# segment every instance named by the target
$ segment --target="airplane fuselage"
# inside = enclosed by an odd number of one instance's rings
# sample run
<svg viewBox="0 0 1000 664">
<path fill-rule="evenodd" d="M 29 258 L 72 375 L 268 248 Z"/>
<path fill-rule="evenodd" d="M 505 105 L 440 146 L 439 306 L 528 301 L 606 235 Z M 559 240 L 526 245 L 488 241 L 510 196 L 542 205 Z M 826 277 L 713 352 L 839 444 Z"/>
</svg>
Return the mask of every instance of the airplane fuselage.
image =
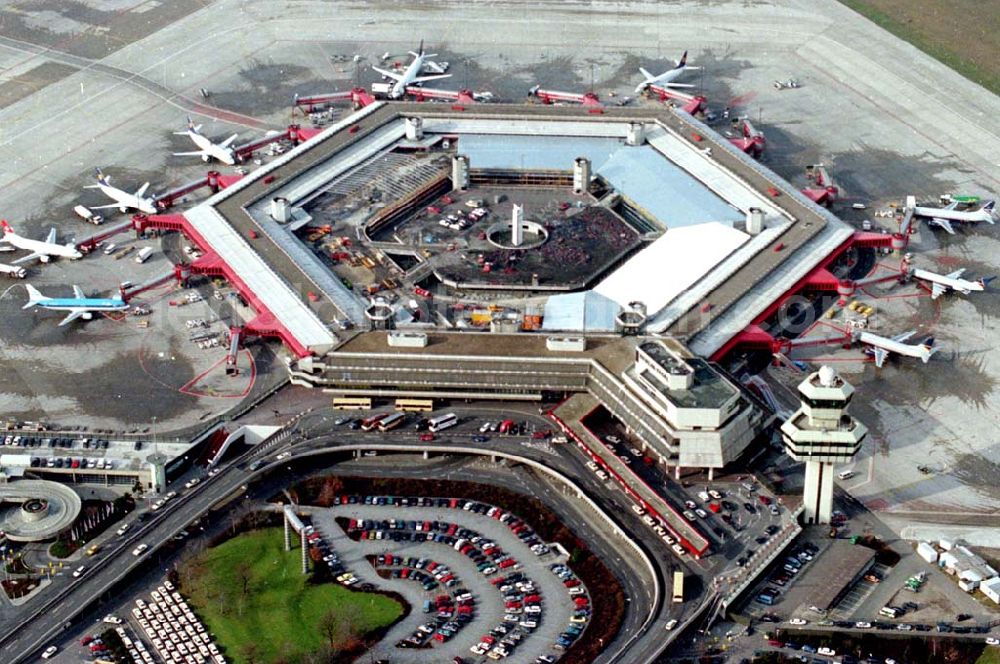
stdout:
<svg viewBox="0 0 1000 664">
<path fill-rule="evenodd" d="M 909 344 L 869 332 L 862 331 L 857 339 L 862 344 L 900 355 L 920 359 L 925 363 L 929 361 L 930 357 L 937 350 L 925 344 Z"/>
<path fill-rule="evenodd" d="M 947 219 L 951 221 L 970 222 L 989 222 L 993 220 L 991 213 L 985 210 L 964 211 L 941 208 L 933 208 L 917 206 L 913 208 L 915 215 L 922 217 Z"/>
<path fill-rule="evenodd" d="M 914 278 L 940 285 L 945 287 L 950 290 L 956 291 L 966 294 L 974 291 L 980 292 L 985 290 L 985 284 L 981 281 L 971 281 L 960 278 L 955 278 L 930 272 L 919 268 L 915 268 L 910 272 Z"/>
<path fill-rule="evenodd" d="M 188 135 L 198 148 L 206 153 L 203 158 L 206 162 L 210 158 L 214 158 L 228 165 L 235 165 L 235 160 L 232 150 L 227 147 L 223 147 L 214 143 L 208 138 L 198 132 L 189 129 L 187 132 Z"/>
<path fill-rule="evenodd" d="M 148 214 L 156 214 L 158 211 L 151 199 L 145 198 L 141 198 L 105 183 L 99 182 L 98 187 L 103 193 L 117 203 L 123 211 L 127 209 L 135 209 Z"/>
<path fill-rule="evenodd" d="M 73 247 L 29 239 L 19 235 L 11 233 L 8 233 L 3 236 L 3 241 L 16 248 L 29 251 L 40 255 L 39 257 L 42 262 L 48 262 L 48 257 L 54 256 L 68 258 L 76 260 L 82 258 L 82 253 Z"/>
<path fill-rule="evenodd" d="M 423 67 L 425 56 L 417 55 L 407 67 L 399 80 L 395 81 L 389 92 L 389 97 L 393 99 L 397 99 L 401 98 L 405 95 L 407 87 L 413 84 L 414 80 L 418 78 Z"/>
<path fill-rule="evenodd" d="M 38 302 L 35 306 L 44 309 L 60 311 L 77 311 L 81 310 L 89 312 L 122 311 L 128 309 L 129 305 L 121 299 L 113 298 L 51 298 Z"/>
</svg>

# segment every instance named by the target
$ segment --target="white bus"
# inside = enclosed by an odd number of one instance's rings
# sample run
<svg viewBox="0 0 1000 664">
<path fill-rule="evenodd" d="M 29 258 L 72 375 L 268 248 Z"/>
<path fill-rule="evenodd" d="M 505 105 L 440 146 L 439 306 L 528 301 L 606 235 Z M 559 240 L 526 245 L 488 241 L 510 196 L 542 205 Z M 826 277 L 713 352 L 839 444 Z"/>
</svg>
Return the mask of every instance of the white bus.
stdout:
<svg viewBox="0 0 1000 664">
<path fill-rule="evenodd" d="M 456 425 L 458 424 L 458 419 L 454 413 L 447 413 L 447 414 L 431 419 L 428 424 L 428 430 L 433 433 L 438 432 Z"/>
</svg>

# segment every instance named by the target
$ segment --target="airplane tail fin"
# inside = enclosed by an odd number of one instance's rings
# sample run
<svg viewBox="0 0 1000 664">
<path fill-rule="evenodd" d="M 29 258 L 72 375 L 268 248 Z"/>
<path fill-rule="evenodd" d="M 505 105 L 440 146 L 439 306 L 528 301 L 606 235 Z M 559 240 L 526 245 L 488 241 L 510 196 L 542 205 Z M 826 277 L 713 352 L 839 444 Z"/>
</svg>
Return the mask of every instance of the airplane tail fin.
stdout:
<svg viewBox="0 0 1000 664">
<path fill-rule="evenodd" d="M 8 223 L 6 219 L 2 219 L 4 220 L 0 220 L 0 227 L 2 227 L 3 233 L 4 236 L 15 233 L 12 227 Z"/>
<path fill-rule="evenodd" d="M 978 280 L 979 285 L 984 289 L 993 281 L 998 277 L 995 276 L 988 277 L 984 277 Z"/>
<path fill-rule="evenodd" d="M 689 51 L 685 51 L 682 56 L 678 63 L 676 68 L 681 69 L 685 67 L 687 62 L 688 52 Z"/>
<path fill-rule="evenodd" d="M 992 200 L 982 206 L 982 210 L 986 211 L 988 214 L 987 219 L 986 219 L 988 223 L 993 224 L 995 223 L 994 218 L 995 213 L 996 201 Z"/>
<path fill-rule="evenodd" d="M 45 296 L 33 286 L 26 283 L 25 287 L 28 293 L 29 300 L 21 309 L 28 309 L 49 298 Z"/>
<path fill-rule="evenodd" d="M 921 358 L 924 363 L 928 362 L 931 356 L 940 349 L 934 345 L 935 341 L 934 337 L 928 337 L 921 345 L 922 352 L 921 353 Z"/>
</svg>

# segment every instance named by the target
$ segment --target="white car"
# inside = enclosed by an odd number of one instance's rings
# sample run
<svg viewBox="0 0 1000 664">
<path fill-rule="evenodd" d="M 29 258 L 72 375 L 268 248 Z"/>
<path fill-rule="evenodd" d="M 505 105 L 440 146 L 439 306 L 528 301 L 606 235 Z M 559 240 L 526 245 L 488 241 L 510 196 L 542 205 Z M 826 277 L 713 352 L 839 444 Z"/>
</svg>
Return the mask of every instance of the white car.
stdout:
<svg viewBox="0 0 1000 664">
<path fill-rule="evenodd" d="M 116 534 L 120 536 L 125 534 L 129 529 L 131 524 L 129 523 L 124 523 L 116 532 Z"/>
<path fill-rule="evenodd" d="M 185 488 L 191 488 L 195 486 L 200 483 L 200 479 L 198 478 L 194 478 L 185 483 Z"/>
<path fill-rule="evenodd" d="M 821 647 L 817 650 L 817 654 L 824 656 L 832 657 L 836 655 L 836 652 L 832 649 L 828 647 Z"/>
<path fill-rule="evenodd" d="M 1000 645 L 1000 639 L 994 638 L 996 637 L 987 637 L 985 641 L 986 645 Z"/>
<path fill-rule="evenodd" d="M 808 624 L 807 620 L 799 618 L 793 618 L 789 620 L 789 624 L 794 625 L 800 626 Z"/>
<path fill-rule="evenodd" d="M 868 629 L 872 626 L 870 622 L 859 621 L 855 623 L 855 627 L 859 629 Z"/>
<path fill-rule="evenodd" d="M 85 566 L 80 565 L 72 574 L 73 577 L 76 578 L 80 577 L 85 571 Z"/>
<path fill-rule="evenodd" d="M 141 555 L 148 549 L 148 545 L 144 543 L 137 545 L 137 547 L 132 551 L 132 555 L 137 557 Z"/>
<path fill-rule="evenodd" d="M 481 433 L 485 433 L 491 430 L 492 424 L 489 422 L 485 422 L 480 426 L 479 431 Z"/>
<path fill-rule="evenodd" d="M 114 624 L 122 624 L 123 620 L 117 617 L 112 614 L 109 614 L 102 619 L 103 623 Z"/>
<path fill-rule="evenodd" d="M 665 630 L 669 631 L 674 629 L 678 623 L 678 619 L 672 619 L 667 622 L 665 626 Z"/>
<path fill-rule="evenodd" d="M 277 454 L 276 460 L 280 461 L 281 460 L 288 458 L 292 456 L 292 452 L 284 452 L 278 455 Z"/>
<path fill-rule="evenodd" d="M 50 646 L 42 653 L 42 659 L 49 659 L 54 656 L 58 649 L 56 646 Z"/>
</svg>

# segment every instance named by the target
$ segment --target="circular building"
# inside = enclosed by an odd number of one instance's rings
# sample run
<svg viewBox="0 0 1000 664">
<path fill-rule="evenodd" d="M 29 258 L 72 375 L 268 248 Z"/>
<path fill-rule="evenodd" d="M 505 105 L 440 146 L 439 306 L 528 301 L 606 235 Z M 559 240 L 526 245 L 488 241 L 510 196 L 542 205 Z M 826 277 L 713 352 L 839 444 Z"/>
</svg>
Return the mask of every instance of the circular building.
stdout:
<svg viewBox="0 0 1000 664">
<path fill-rule="evenodd" d="M 24 542 L 35 542 L 53 538 L 71 526 L 80 514 L 82 502 L 77 493 L 70 488 L 60 483 L 42 480 L 21 480 L 16 482 L 0 485 L 0 528 L 11 541 Z"/>
</svg>

